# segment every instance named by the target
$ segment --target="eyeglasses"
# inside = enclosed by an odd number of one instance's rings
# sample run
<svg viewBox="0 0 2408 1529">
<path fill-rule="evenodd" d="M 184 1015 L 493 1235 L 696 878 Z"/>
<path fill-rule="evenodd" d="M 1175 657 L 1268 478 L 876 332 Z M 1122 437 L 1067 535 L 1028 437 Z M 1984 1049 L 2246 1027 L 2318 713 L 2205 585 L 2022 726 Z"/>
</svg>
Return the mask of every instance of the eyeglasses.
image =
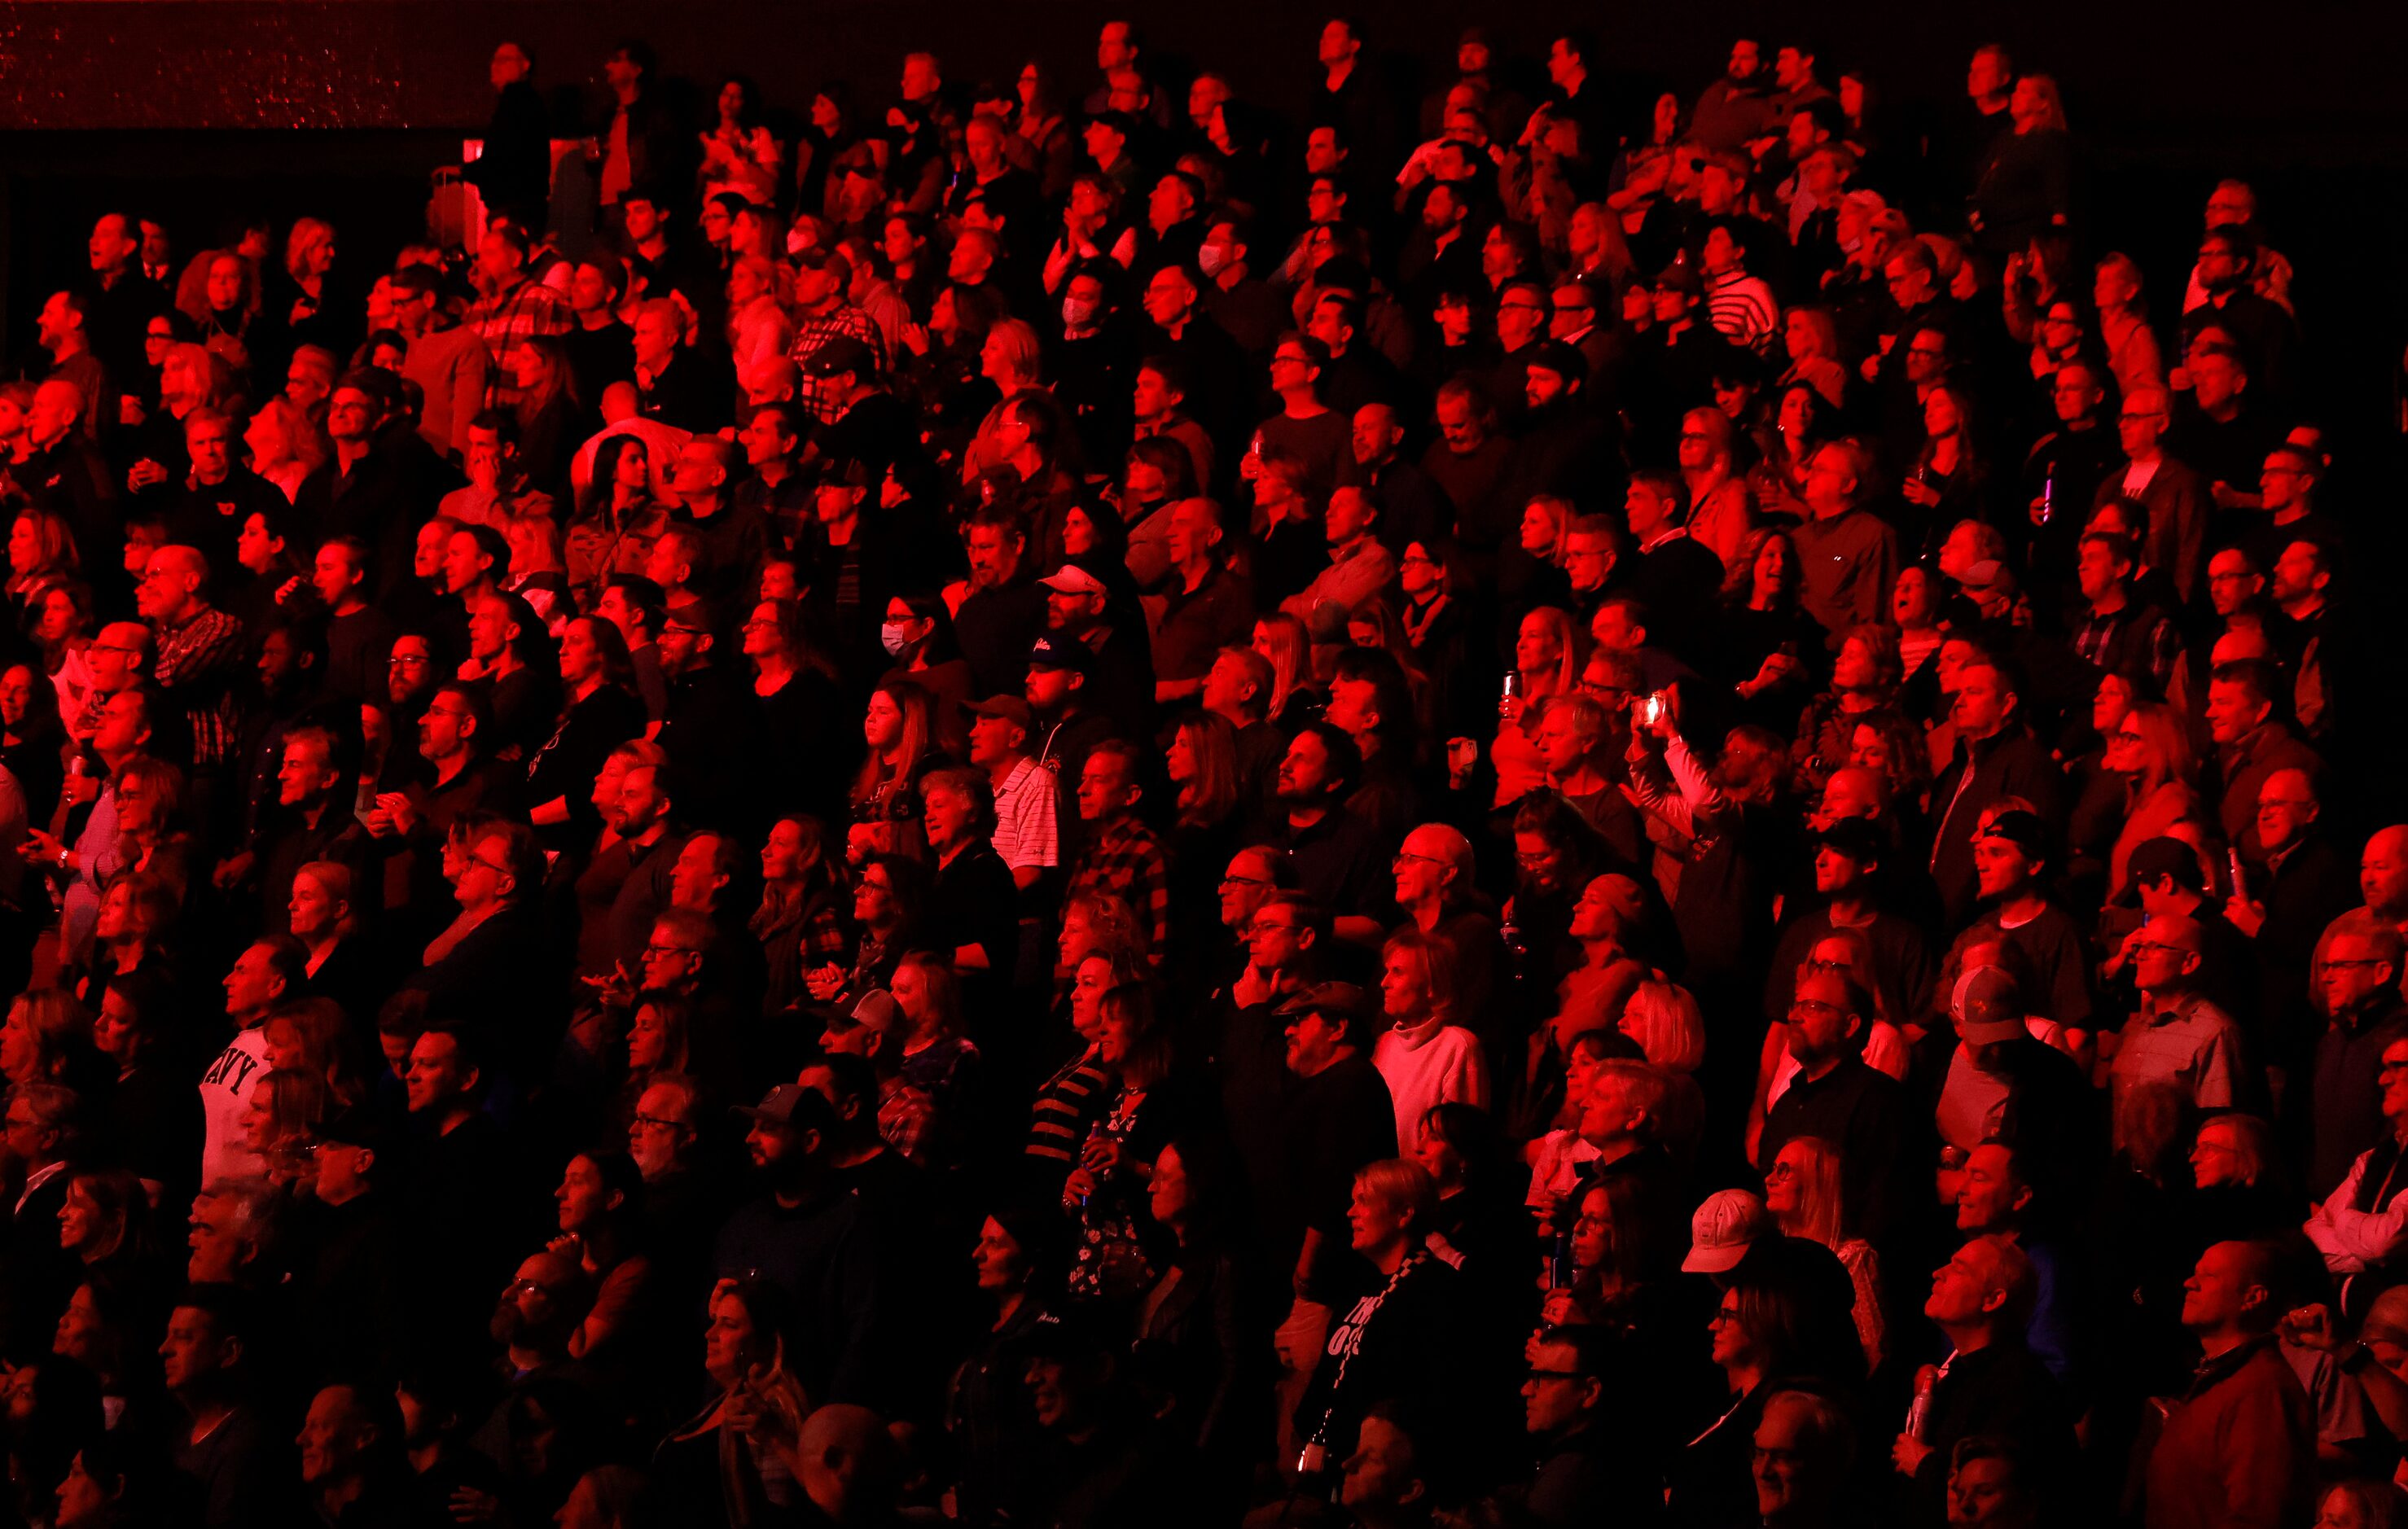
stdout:
<svg viewBox="0 0 2408 1529">
<path fill-rule="evenodd" d="M 470 858 L 472 864 L 482 867 L 497 875 L 506 876 L 514 876 L 514 870 L 507 865 L 498 865 L 483 857 L 472 854 Z"/>
<path fill-rule="evenodd" d="M 1838 1006 L 1816 1000 L 1797 999 L 1789 1006 L 1788 1016 L 1793 1019 L 1814 1013 L 1837 1016 L 1845 1012 Z"/>
<path fill-rule="evenodd" d="M 2369 969 L 2378 966 L 2386 966 L 2391 964 L 2387 961 L 2373 959 L 2346 959 L 2328 958 L 2322 964 L 2327 970 Z"/>
<path fill-rule="evenodd" d="M 1300 924 L 1284 922 L 1269 922 L 1258 919 L 1251 924 L 1251 932 L 1257 934 L 1270 932 L 1294 932 L 1305 927 Z"/>
<path fill-rule="evenodd" d="M 690 955 L 699 953 L 695 949 L 670 944 L 665 944 L 655 940 L 649 942 L 644 949 L 645 955 Z"/>
<path fill-rule="evenodd" d="M 2189 954 L 2187 949 L 2159 942 L 2137 941 L 2128 946 L 2133 954 Z"/>
<path fill-rule="evenodd" d="M 666 1118 L 638 1113 L 632 1117 L 632 1123 L 636 1126 L 650 1130 L 672 1130 L 681 1128 L 681 1122 Z"/>
<path fill-rule="evenodd" d="M 388 664 L 389 667 L 423 667 L 432 661 L 427 655 L 396 653 L 389 655 Z"/>
<path fill-rule="evenodd" d="M 1785 1181 L 1796 1177 L 1796 1169 L 1794 1165 L 1784 1162 L 1777 1162 L 1766 1174 L 1767 1181 Z"/>
<path fill-rule="evenodd" d="M 1738 1322 L 1741 1319 L 1739 1311 L 1735 1308 L 1725 1307 L 1718 1308 L 1710 1319 L 1709 1326 Z"/>
<path fill-rule="evenodd" d="M 1438 858 L 1400 850 L 1393 857 L 1392 865 L 1401 866 L 1409 863 L 1414 863 L 1443 866 L 1451 863 Z"/>
<path fill-rule="evenodd" d="M 1233 875 L 1226 875 L 1221 879 L 1219 885 L 1226 888 L 1232 885 L 1259 887 L 1273 885 L 1268 879 Z"/>
</svg>

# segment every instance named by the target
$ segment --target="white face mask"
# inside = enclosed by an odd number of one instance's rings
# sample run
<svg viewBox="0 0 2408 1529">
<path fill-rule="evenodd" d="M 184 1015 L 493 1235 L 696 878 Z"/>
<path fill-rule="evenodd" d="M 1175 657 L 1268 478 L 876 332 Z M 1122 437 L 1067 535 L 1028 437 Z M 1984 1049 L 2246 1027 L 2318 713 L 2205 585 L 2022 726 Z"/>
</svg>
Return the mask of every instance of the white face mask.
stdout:
<svg viewBox="0 0 2408 1529">
<path fill-rule="evenodd" d="M 1229 251 L 1226 247 L 1206 244 L 1199 248 L 1197 254 L 1197 264 L 1200 270 L 1208 277 L 1215 277 L 1229 264 Z"/>
<path fill-rule="evenodd" d="M 881 631 L 882 647 L 891 656 L 899 656 L 912 644 L 911 623 L 889 622 L 882 624 Z"/>
<path fill-rule="evenodd" d="M 1074 328 L 1084 327 L 1094 317 L 1096 307 L 1095 303 L 1074 298 L 1065 298 L 1062 307 L 1062 314 L 1067 326 Z"/>
</svg>

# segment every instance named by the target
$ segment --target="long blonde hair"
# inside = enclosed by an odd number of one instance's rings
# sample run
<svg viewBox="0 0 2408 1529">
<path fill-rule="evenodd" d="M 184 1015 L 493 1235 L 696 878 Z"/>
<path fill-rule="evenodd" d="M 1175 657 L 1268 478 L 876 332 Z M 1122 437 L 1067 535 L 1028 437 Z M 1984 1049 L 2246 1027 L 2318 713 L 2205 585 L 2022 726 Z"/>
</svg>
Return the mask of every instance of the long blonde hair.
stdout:
<svg viewBox="0 0 2408 1529">
<path fill-rule="evenodd" d="M 1270 651 L 1264 654 L 1273 668 L 1274 681 L 1268 715 L 1275 719 L 1281 715 L 1293 690 L 1311 679 L 1311 641 L 1308 630 L 1299 618 L 1286 612 L 1269 612 L 1257 619 L 1255 633 L 1268 636 Z"/>
<path fill-rule="evenodd" d="M 1783 1154 L 1797 1149 L 1797 1209 L 1774 1218 L 1784 1234 L 1810 1239 L 1836 1250 L 1848 1232 L 1841 1154 L 1830 1143 L 1819 1137 L 1799 1136 L 1784 1146 Z"/>
<path fill-rule="evenodd" d="M 1575 690 L 1584 656 L 1582 650 L 1583 630 L 1565 610 L 1552 607 L 1540 607 L 1524 615 L 1523 624 L 1535 621 L 1550 630 L 1559 650 L 1551 685 L 1545 693 L 1553 695 L 1570 694 Z"/>
<path fill-rule="evenodd" d="M 1622 1031 L 1639 1043 L 1649 1064 L 1670 1071 L 1685 1074 L 1694 1072 L 1704 1059 L 1707 1043 L 1701 1013 L 1695 998 L 1684 987 L 1654 979 L 1641 981 L 1627 1000 L 1622 1016 Z"/>
</svg>

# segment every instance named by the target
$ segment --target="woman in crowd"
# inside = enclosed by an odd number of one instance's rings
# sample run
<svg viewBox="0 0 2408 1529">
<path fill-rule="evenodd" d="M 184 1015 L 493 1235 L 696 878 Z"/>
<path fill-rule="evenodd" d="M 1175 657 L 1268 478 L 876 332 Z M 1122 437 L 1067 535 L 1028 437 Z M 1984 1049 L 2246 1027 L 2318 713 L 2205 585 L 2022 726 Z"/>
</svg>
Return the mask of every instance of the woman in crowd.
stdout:
<svg viewBox="0 0 2408 1529">
<path fill-rule="evenodd" d="M 1218 922 L 1215 889 L 1259 806 L 1245 800 L 1237 750 L 1236 732 L 1226 717 L 1199 710 L 1185 713 L 1174 723 L 1165 755 L 1166 777 L 1174 792 L 1175 814 L 1167 848 L 1175 931 L 1198 941 L 1212 939 Z"/>
<path fill-rule="evenodd" d="M 1799 383 L 1813 388 L 1828 408 L 1844 412 L 1849 402 L 1850 379 L 1841 349 L 1837 326 L 1829 309 L 1815 305 L 1790 307 L 1784 315 L 1784 341 L 1789 364 L 1774 385 L 1783 391 Z"/>
<path fill-rule="evenodd" d="M 1758 459 L 1747 477 L 1759 513 L 1801 521 L 1813 518 L 1804 499 L 1805 479 L 1815 454 L 1834 435 L 1833 410 L 1813 384 L 1794 381 L 1779 390 L 1770 430 L 1762 432 L 1756 442 Z"/>
<path fill-rule="evenodd" d="M 1206 1136 L 1186 1134 L 1162 1145 L 1146 1189 L 1151 1218 L 1171 1242 L 1158 1278 L 1138 1303 L 1133 1354 L 1141 1391 L 1158 1399 L 1167 1423 L 1208 1459 L 1229 1459 L 1231 1429 L 1247 1402 L 1240 1388 L 1254 1368 L 1240 1340 L 1240 1278 L 1230 1240 L 1239 1179 L 1226 1145 Z"/>
<path fill-rule="evenodd" d="M 303 1066 L 267 1070 L 251 1093 L 240 1145 L 260 1165 L 260 1170 L 272 1185 L 296 1193 L 306 1191 L 306 1180 L 312 1171 L 310 1156 L 316 1126 L 332 1114 L 332 1096 L 322 1075 Z"/>
<path fill-rule="evenodd" d="M 643 1180 L 635 1162 L 624 1152 L 580 1153 L 570 1159 L 555 1194 L 561 1236 L 552 1248 L 575 1257 L 594 1293 L 592 1303 L 566 1341 L 571 1359 L 606 1365 L 624 1359 L 623 1350 L 650 1336 L 638 1324 L 646 1312 L 652 1265 L 645 1252 L 641 1212 Z"/>
<path fill-rule="evenodd" d="M 93 1041 L 116 1073 L 109 1093 L 108 1120 L 122 1146 L 125 1165 L 151 1185 L 190 1188 L 192 1145 L 201 1130 L 200 1103 L 177 1048 L 190 1045 L 176 1022 L 179 1011 L 172 984 L 152 974 L 130 974 L 117 978 L 101 996 L 93 1030 Z"/>
<path fill-rule="evenodd" d="M 1496 783 L 1491 807 L 1508 808 L 1545 784 L 1546 774 L 1537 741 L 1543 701 L 1573 692 L 1581 668 L 1585 636 L 1563 609 L 1542 606 L 1521 619 L 1514 647 L 1513 662 L 1498 708 L 1498 724 L 1486 752 Z"/>
<path fill-rule="evenodd" d="M 925 854 L 925 840 L 918 820 L 920 778 L 943 764 L 929 692 L 907 680 L 891 680 L 872 692 L 866 709 L 862 734 L 867 752 L 847 793 L 853 825 L 848 848 L 856 841 L 869 849 L 921 858 Z"/>
<path fill-rule="evenodd" d="M 1075 1209 L 1080 1236 L 1068 1287 L 1074 1300 L 1125 1302 L 1151 1283 L 1157 1257 L 1148 1244 L 1154 1234 L 1144 1197 L 1159 1152 L 1182 1124 L 1185 1102 L 1173 1084 L 1170 1036 L 1156 1022 L 1152 1001 L 1142 984 L 1125 984 L 1107 992 L 1101 1002 L 1096 1060 L 1111 1070 L 1113 1091 L 1090 1130 L 1063 1188 L 1065 1206 Z"/>
<path fill-rule="evenodd" d="M 1332 1451 L 1358 1432 L 1361 1412 L 1372 1400 L 1405 1395 L 1438 1396 L 1457 1377 L 1457 1342 L 1454 1325 L 1460 1308 L 1456 1275 L 1426 1245 L 1438 1197 L 1429 1175 L 1418 1163 L 1398 1159 L 1369 1163 L 1355 1173 L 1348 1219 L 1351 1250 L 1369 1266 L 1369 1294 L 1336 1322 L 1295 1415 L 1303 1470 L 1315 1473 L 1338 1464 Z"/>
<path fill-rule="evenodd" d="M 529 752 L 526 762 L 526 794 L 531 803 L 530 819 L 549 847 L 562 849 L 589 842 L 602 821 L 589 791 L 610 752 L 644 730 L 642 704 L 635 693 L 633 664 L 624 637 L 616 623 L 595 616 L 577 616 L 563 624 L 556 650 L 563 708 L 548 737 Z"/>
<path fill-rule="evenodd" d="M 624 1078 L 618 1090 L 617 1123 L 624 1126 L 638 1111 L 643 1093 L 659 1079 L 694 1073 L 692 1033 L 694 1020 L 693 1006 L 686 1001 L 665 993 L 638 999 L 626 1033 Z"/>
<path fill-rule="evenodd" d="M 904 854 L 875 852 L 863 857 L 852 872 L 852 922 L 855 935 L 850 969 L 836 959 L 805 969 L 805 986 L 813 1000 L 826 1005 L 855 999 L 871 990 L 886 987 L 896 964 L 917 938 L 924 922 L 928 894 L 929 875 L 924 862 Z"/>
<path fill-rule="evenodd" d="M 40 670 L 21 662 L 0 667 L 0 764 L 18 783 L 30 820 L 36 823 L 50 823 L 59 798 L 64 770 L 65 702 L 57 685 L 45 682 Z"/>
<path fill-rule="evenodd" d="M 310 997 L 285 1006 L 262 1026 L 265 1064 L 271 1070 L 290 1068 L 309 1072 L 324 1080 L 328 1093 L 327 1112 L 336 1114 L 362 1104 L 366 1095 L 368 1079 L 361 1073 L 348 1029 L 348 1010 L 327 997 Z"/>
<path fill-rule="evenodd" d="M 1250 645 L 1272 665 L 1273 686 L 1268 701 L 1268 719 L 1283 734 L 1291 736 L 1308 722 L 1318 719 L 1326 699 L 1316 683 L 1312 668 L 1310 636 L 1300 619 L 1283 611 L 1261 615 L 1253 627 Z"/>
<path fill-rule="evenodd" d="M 284 393 L 269 397 L 252 415 L 242 437 L 252 471 L 282 491 L 289 502 L 297 498 L 301 486 L 332 456 L 332 445 L 320 422 Z"/>
<path fill-rule="evenodd" d="M 1856 1293 L 1853 1314 L 1864 1350 L 1867 1372 L 1878 1369 L 1885 1354 L 1885 1310 L 1877 1253 L 1856 1232 L 1847 1213 L 1839 1150 L 1820 1138 L 1800 1136 L 1785 1143 L 1766 1173 L 1765 1207 L 1784 1236 L 1806 1238 L 1830 1249 L 1849 1273 Z"/>
<path fill-rule="evenodd" d="M 2199 820 L 2202 806 L 2190 742 L 2180 714 L 2163 703 L 2136 699 L 2107 733 L 2104 766 L 2123 787 L 2120 822 L 2109 860 L 2108 896 L 2119 899 L 2128 889 L 2128 861 L 2133 849 L 2152 838 L 2172 836 Z M 2102 694 L 2120 677 L 2109 676 L 2100 684 Z"/>
<path fill-rule="evenodd" d="M 594 460 L 591 478 L 580 495 L 566 538 L 570 586 L 581 608 L 592 609 L 598 604 L 602 587 L 611 577 L 640 575 L 653 542 L 669 524 L 667 512 L 656 500 L 649 450 L 643 437 L 632 433 L 603 437 Z"/>
<path fill-rule="evenodd" d="M 1039 1436 L 1029 1400 L 1024 1346 L 1029 1336 L 1055 1317 L 1047 1292 L 1058 1287 L 1059 1222 L 1046 1211 L 1007 1202 L 990 1212 L 980 1227 L 970 1260 L 979 1296 L 993 1305 L 992 1318 L 951 1379 L 943 1421 L 948 1438 L 963 1461 L 968 1491 L 961 1504 L 965 1517 L 976 1518 L 995 1508 L 984 1497 L 995 1484 L 1015 1479 Z"/>
<path fill-rule="evenodd" d="M 1830 688 L 1813 698 L 1800 719 L 1791 750 L 1795 789 L 1802 794 L 1819 795 L 1833 771 L 1844 766 L 1850 758 L 1856 727 L 1867 715 L 1889 709 L 1897 703 L 1904 672 L 1895 632 L 1878 623 L 1862 623 L 1844 630 L 1832 662 Z"/>
<path fill-rule="evenodd" d="M 742 653 L 752 668 L 752 692 L 760 703 L 764 750 L 787 764 L 771 777 L 772 804 L 782 811 L 820 814 L 831 812 L 841 796 L 843 773 L 856 757 L 852 750 L 826 735 L 825 721 L 838 695 L 835 665 L 824 643 L 813 636 L 809 609 L 800 600 L 765 598 L 753 607 L 740 633 Z"/>
<path fill-rule="evenodd" d="M 105 1063 L 93 1045 L 92 1013 L 63 990 L 53 988 L 20 994 L 8 1007 L 5 1025 L 0 1025 L 0 1075 L 11 1085 L 43 1082 L 62 1083 L 89 1090 L 106 1083 Z"/>
<path fill-rule="evenodd" d="M 791 1438 L 812 1406 L 787 1363 L 798 1319 L 794 1297 L 773 1280 L 750 1276 L 724 1281 L 710 1294 L 703 1365 L 713 1394 L 702 1410 L 670 1432 L 652 1458 L 654 1489 L 675 1499 L 701 1505 L 707 1522 L 758 1522 L 768 1510 L 771 1480 L 782 1500 L 794 1490 L 770 1465 L 764 1446 L 776 1430 Z"/>
<path fill-rule="evenodd" d="M 781 1015 L 804 997 L 802 973 L 842 956 L 846 944 L 847 900 L 822 824 L 817 818 L 788 816 L 771 824 L 761 852 L 762 899 L 747 926 L 761 946 L 767 963 L 763 1014 Z"/>
<path fill-rule="evenodd" d="M 1942 386 L 1931 389 L 1923 402 L 1924 445 L 1899 486 L 1899 494 L 1914 508 L 1912 524 L 1901 544 L 1920 556 L 1937 546 L 1941 530 L 1970 519 L 1985 525 L 1992 491 L 1987 466 L 1975 450 L 1971 398 L 1956 387 Z"/>
<path fill-rule="evenodd" d="M 1144 979 L 1142 955 L 1095 949 L 1081 954 L 1073 964 L 1067 1003 L 1068 1025 L 1074 1038 L 1069 1054 L 1037 1089 L 1025 1152 L 1033 1193 L 1055 1196 L 1114 1094 L 1114 1072 L 1102 1056 L 1104 1031 L 1103 1001 L 1107 993 Z"/>
<path fill-rule="evenodd" d="M 1799 569 L 1796 544 L 1784 530 L 1761 525 L 1745 534 L 1727 571 L 1714 652 L 1716 674 L 1736 688 L 1749 713 L 1773 719 L 1789 719 L 1803 703 L 1821 667 L 1822 629 L 1799 605 Z"/>
<path fill-rule="evenodd" d="M 1570 607 L 1573 602 L 1569 578 L 1564 571 L 1563 557 L 1573 508 L 1570 501 L 1550 495 L 1533 499 L 1522 508 L 1514 545 L 1500 550 L 1497 562 L 1497 601 L 1504 621 L 1514 623 L 1535 609 Z"/>
<path fill-rule="evenodd" d="M 176 286 L 175 307 L 192 326 L 192 336 L 237 373 L 248 374 L 252 361 L 247 337 L 262 308 L 256 272 L 235 250 L 205 250 L 187 264 Z"/>
<path fill-rule="evenodd" d="M 912 683 L 926 693 L 943 746 L 950 751 L 959 751 L 958 707 L 969 699 L 970 671 L 954 636 L 951 616 L 942 599 L 931 592 L 897 594 L 889 601 L 881 628 L 882 643 L 894 664 L 883 679 Z"/>
<path fill-rule="evenodd" d="M 879 1126 L 887 1142 L 909 1161 L 925 1167 L 959 1167 L 962 1141 L 973 1114 L 982 1105 L 982 1067 L 979 1049 L 963 1032 L 961 984 L 951 961 L 915 950 L 901 958 L 890 982 L 897 1019 L 894 1035 L 896 1082 L 879 1107 Z"/>
<path fill-rule="evenodd" d="M 57 514 L 29 506 L 20 510 L 10 524 L 7 550 L 9 574 L 6 588 L 12 616 L 19 631 L 30 631 L 39 614 L 35 602 L 57 579 L 75 577 L 78 570 L 78 556 L 73 536 L 65 521 Z"/>
</svg>

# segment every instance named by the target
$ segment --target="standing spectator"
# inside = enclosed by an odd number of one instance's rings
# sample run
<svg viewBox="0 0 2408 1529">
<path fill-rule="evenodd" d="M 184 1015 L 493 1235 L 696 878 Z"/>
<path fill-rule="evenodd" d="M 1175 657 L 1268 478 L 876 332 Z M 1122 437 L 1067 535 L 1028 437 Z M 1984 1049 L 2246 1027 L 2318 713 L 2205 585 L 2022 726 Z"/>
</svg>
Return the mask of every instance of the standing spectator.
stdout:
<svg viewBox="0 0 2408 1529">
<path fill-rule="evenodd" d="M 2184 1288 L 2183 1324 L 2200 1340 L 2204 1357 L 2186 1392 L 2173 1403 L 2145 1465 L 2145 1522 L 2153 1529 L 2258 1522 L 2270 1524 L 2297 1522 L 2307 1513 L 2313 1466 L 2314 1425 L 2307 1397 L 2275 1345 L 2275 1254 L 2263 1244 L 2226 1242 L 2206 1249 Z"/>
</svg>

